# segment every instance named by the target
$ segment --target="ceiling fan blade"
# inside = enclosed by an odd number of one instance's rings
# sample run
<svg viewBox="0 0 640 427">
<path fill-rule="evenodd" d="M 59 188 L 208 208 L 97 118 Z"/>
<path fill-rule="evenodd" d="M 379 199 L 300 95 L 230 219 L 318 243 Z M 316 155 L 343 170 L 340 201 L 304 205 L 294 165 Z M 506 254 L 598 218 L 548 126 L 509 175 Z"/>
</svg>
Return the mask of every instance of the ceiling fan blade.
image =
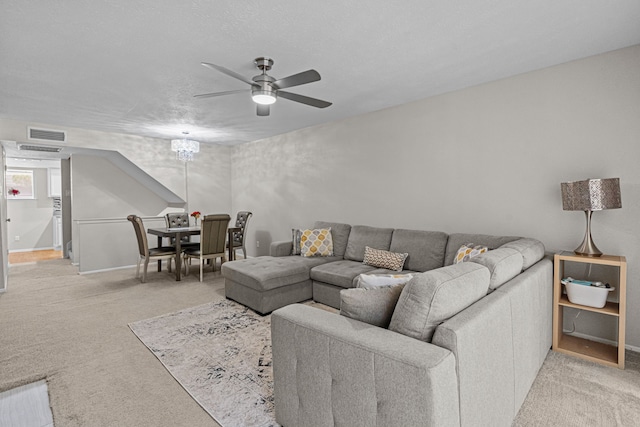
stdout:
<svg viewBox="0 0 640 427">
<path fill-rule="evenodd" d="M 318 72 L 312 69 L 277 80 L 273 83 L 278 89 L 282 89 L 296 86 L 313 82 L 321 80 L 321 78 Z"/>
<path fill-rule="evenodd" d="M 277 93 L 278 97 L 286 98 L 290 100 L 308 105 L 319 108 L 324 108 L 328 107 L 332 105 L 332 103 L 318 99 L 305 96 L 289 92 L 281 91 L 279 90 Z"/>
<path fill-rule="evenodd" d="M 257 107 L 257 115 L 260 116 L 269 116 L 270 112 L 270 108 L 269 105 L 258 104 Z"/>
<path fill-rule="evenodd" d="M 243 90 L 238 90 L 226 91 L 222 92 L 210 93 L 194 95 L 195 98 L 205 98 L 214 97 L 233 94 L 240 93 L 245 93 L 250 91 L 246 89 L 241 89 Z"/>
<path fill-rule="evenodd" d="M 257 84 L 256 83 L 233 71 L 221 66 L 210 63 L 202 62 L 201 64 L 206 67 L 216 70 L 236 79 L 246 83 L 253 86 Z"/>
</svg>

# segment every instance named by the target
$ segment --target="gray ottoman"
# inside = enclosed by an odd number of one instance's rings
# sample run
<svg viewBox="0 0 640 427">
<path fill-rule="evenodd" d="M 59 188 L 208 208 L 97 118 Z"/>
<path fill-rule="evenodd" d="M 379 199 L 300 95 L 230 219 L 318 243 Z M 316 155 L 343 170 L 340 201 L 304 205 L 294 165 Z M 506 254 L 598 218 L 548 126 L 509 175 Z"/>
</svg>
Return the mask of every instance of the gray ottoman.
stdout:
<svg viewBox="0 0 640 427">
<path fill-rule="evenodd" d="M 225 279 L 225 296 L 246 306 L 261 314 L 267 314 L 278 308 L 294 303 L 305 301 L 312 298 L 312 282 L 310 278 L 310 269 L 318 265 L 333 261 L 341 258 L 333 257 L 322 257 L 306 258 L 299 256 L 293 256 L 277 257 L 266 256 L 223 263 L 221 271 Z"/>
</svg>

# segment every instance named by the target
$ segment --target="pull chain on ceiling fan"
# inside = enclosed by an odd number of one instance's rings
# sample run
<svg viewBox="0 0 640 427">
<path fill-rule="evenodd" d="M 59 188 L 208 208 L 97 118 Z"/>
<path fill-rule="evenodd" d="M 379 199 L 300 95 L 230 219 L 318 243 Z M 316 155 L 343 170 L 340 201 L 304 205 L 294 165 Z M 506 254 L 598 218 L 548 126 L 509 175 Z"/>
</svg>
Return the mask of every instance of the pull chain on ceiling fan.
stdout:
<svg viewBox="0 0 640 427">
<path fill-rule="evenodd" d="M 278 97 L 318 108 L 325 108 L 333 104 L 332 103 L 318 99 L 284 91 L 282 89 L 301 85 L 321 80 L 321 78 L 318 72 L 312 69 L 277 80 L 266 73 L 271 69 L 274 62 L 272 59 L 265 57 L 259 57 L 254 60 L 255 65 L 262 73 L 255 76 L 250 80 L 235 72 L 224 67 L 215 64 L 203 62 L 202 65 L 227 75 L 250 85 L 250 90 L 253 100 L 257 105 L 257 116 L 268 116 L 270 113 L 270 105 L 276 102 Z M 239 93 L 245 93 L 249 91 L 245 89 L 195 95 L 196 98 L 204 98 L 221 96 Z"/>
</svg>

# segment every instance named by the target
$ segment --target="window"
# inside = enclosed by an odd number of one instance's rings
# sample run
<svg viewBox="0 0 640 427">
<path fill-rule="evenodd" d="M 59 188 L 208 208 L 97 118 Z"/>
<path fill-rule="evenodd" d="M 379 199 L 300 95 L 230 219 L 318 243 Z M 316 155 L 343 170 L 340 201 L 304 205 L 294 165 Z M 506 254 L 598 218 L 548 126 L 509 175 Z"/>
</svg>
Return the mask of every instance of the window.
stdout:
<svg viewBox="0 0 640 427">
<path fill-rule="evenodd" d="M 34 188 L 33 170 L 7 170 L 6 175 L 6 186 L 7 192 L 6 196 L 8 200 L 15 199 L 35 199 Z"/>
</svg>

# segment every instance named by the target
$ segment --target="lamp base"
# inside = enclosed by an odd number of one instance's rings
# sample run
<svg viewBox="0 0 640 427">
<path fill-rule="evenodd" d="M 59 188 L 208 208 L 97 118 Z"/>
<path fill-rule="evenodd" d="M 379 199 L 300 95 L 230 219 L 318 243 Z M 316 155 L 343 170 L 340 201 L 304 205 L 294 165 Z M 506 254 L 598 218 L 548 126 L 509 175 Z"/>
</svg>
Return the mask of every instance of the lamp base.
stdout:
<svg viewBox="0 0 640 427">
<path fill-rule="evenodd" d="M 590 227 L 591 223 L 591 217 L 592 211 L 589 210 L 585 211 L 587 223 L 586 233 L 582 243 L 574 251 L 575 254 L 588 257 L 599 257 L 603 254 L 597 247 L 593 241 L 591 235 Z"/>
</svg>

